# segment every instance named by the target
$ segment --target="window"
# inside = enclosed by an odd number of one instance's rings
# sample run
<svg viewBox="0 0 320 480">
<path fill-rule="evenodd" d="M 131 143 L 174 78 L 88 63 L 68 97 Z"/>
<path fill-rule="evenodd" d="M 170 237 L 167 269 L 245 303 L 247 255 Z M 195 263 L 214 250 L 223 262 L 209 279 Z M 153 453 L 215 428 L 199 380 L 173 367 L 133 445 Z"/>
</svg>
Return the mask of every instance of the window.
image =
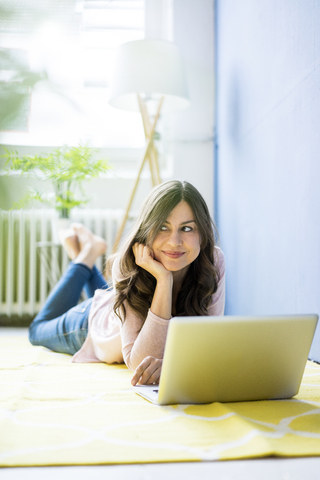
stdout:
<svg viewBox="0 0 320 480">
<path fill-rule="evenodd" d="M 123 148 L 141 148 L 144 144 L 144 136 L 139 114 L 126 112 L 112 108 L 108 103 L 109 88 L 115 56 L 116 47 L 125 42 L 145 38 L 145 0 L 130 0 L 126 1 L 114 0 L 11 0 L 2 2 L 0 28 L 0 48 L 2 52 L 19 53 L 20 57 L 28 57 L 28 71 L 46 71 L 48 78 L 37 83 L 29 99 L 27 93 L 23 107 L 17 113 L 16 123 L 12 120 L 0 133 L 1 144 L 49 146 L 87 142 L 94 147 Z M 0 62 L 1 80 L 9 79 L 4 74 L 5 66 Z"/>
</svg>

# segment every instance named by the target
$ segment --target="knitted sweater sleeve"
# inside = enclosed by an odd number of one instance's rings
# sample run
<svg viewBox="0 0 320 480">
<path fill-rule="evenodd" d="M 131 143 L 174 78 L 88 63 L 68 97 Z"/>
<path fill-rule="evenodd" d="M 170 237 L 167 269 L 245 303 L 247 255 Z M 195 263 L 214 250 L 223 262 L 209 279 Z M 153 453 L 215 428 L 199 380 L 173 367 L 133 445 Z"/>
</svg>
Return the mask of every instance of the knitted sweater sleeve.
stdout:
<svg viewBox="0 0 320 480">
<path fill-rule="evenodd" d="M 169 322 L 170 321 L 154 315 L 150 309 L 144 322 L 138 314 L 125 302 L 126 317 L 120 328 L 121 335 L 123 359 L 130 370 L 133 372 L 146 356 L 152 356 L 161 359 L 163 358 L 165 344 Z M 121 281 L 122 277 L 119 266 L 119 259 L 115 259 L 112 272 L 113 282 Z"/>
</svg>

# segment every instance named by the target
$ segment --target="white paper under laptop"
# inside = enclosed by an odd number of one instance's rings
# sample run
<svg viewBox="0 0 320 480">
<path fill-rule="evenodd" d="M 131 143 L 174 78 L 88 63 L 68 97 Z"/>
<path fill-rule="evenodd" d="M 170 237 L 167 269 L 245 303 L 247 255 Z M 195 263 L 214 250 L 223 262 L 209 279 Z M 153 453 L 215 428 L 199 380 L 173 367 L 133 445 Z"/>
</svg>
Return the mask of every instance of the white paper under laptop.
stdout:
<svg viewBox="0 0 320 480">
<path fill-rule="evenodd" d="M 282 315 L 280 316 L 258 316 L 254 317 L 236 316 L 202 317 L 175 317 L 170 320 L 164 355 L 160 384 L 148 386 L 135 386 L 134 391 L 152 402 L 160 405 L 173 404 L 185 404 L 244 401 L 289 398 L 297 395 L 318 320 L 318 315 Z"/>
</svg>

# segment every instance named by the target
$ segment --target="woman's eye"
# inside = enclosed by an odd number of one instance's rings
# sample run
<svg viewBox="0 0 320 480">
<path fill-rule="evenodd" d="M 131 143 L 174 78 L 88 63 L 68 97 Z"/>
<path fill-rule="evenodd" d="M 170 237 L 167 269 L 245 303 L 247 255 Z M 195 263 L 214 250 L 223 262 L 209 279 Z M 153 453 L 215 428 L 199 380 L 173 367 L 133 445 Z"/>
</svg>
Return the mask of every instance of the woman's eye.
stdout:
<svg viewBox="0 0 320 480">
<path fill-rule="evenodd" d="M 165 225 L 164 225 L 160 227 L 160 231 L 167 231 L 168 229 L 169 228 Z"/>
<path fill-rule="evenodd" d="M 193 228 L 189 226 L 185 226 L 181 229 L 185 232 L 189 232 L 193 230 Z"/>
</svg>

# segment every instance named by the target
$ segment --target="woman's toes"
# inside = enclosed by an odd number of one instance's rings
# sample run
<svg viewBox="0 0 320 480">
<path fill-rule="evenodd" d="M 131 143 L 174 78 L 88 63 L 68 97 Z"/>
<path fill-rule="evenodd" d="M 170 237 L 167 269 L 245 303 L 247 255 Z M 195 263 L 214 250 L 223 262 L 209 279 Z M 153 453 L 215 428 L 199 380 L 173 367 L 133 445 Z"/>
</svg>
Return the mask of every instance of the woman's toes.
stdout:
<svg viewBox="0 0 320 480">
<path fill-rule="evenodd" d="M 103 238 L 96 235 L 93 236 L 94 245 L 98 253 L 101 255 L 105 253 L 107 249 L 107 244 L 105 240 Z"/>
<path fill-rule="evenodd" d="M 71 260 L 74 260 L 78 255 L 80 251 L 80 247 L 79 243 L 78 238 L 73 228 L 68 228 L 70 229 L 60 230 L 59 233 L 59 238 L 63 247 L 65 250 L 68 256 Z"/>
<path fill-rule="evenodd" d="M 86 249 L 86 250 L 90 249 L 94 250 L 97 256 L 103 255 L 107 249 L 107 244 L 103 238 L 96 235 L 92 232 L 86 227 L 82 224 L 78 223 L 73 223 L 71 226 L 76 233 L 79 240 L 80 250 Z"/>
<path fill-rule="evenodd" d="M 72 223 L 71 226 L 77 235 L 79 240 L 80 246 L 81 250 L 82 249 L 84 245 L 92 240 L 93 234 L 90 230 L 80 223 Z"/>
</svg>

